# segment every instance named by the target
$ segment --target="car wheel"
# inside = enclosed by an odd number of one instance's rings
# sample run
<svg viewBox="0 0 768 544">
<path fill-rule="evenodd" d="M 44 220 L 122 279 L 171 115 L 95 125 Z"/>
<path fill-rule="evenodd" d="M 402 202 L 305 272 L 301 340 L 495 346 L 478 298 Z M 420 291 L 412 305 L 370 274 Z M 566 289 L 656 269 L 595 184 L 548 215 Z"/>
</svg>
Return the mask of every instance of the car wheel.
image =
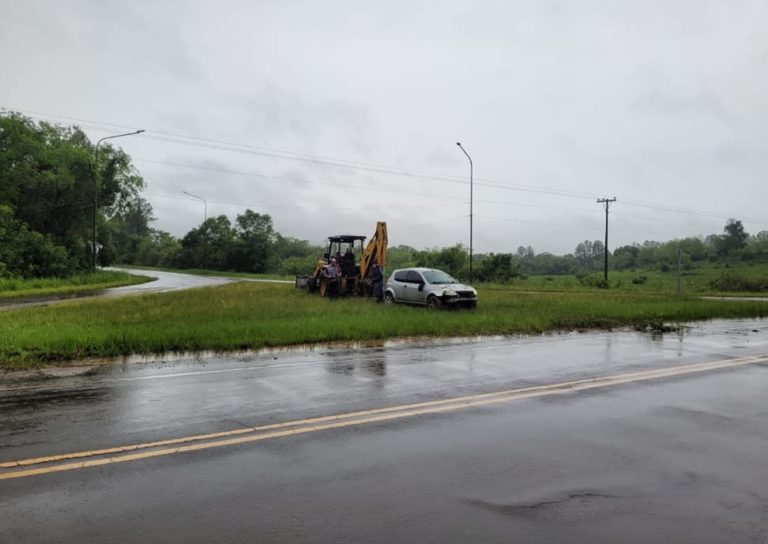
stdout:
<svg viewBox="0 0 768 544">
<path fill-rule="evenodd" d="M 387 304 L 393 304 L 395 301 L 393 294 L 387 291 L 384 295 L 384 303 Z"/>
<path fill-rule="evenodd" d="M 426 303 L 428 308 L 436 310 L 438 310 L 442 308 L 442 301 L 437 297 L 433 295 L 430 295 L 427 299 Z"/>
</svg>

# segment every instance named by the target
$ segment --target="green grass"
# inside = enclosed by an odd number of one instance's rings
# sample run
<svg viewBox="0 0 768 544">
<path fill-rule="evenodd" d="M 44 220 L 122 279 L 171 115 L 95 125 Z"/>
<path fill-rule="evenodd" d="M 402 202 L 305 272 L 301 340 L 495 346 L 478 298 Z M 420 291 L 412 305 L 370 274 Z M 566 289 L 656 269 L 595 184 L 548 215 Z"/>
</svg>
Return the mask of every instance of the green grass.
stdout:
<svg viewBox="0 0 768 544">
<path fill-rule="evenodd" d="M 566 293 L 525 293 L 499 287 L 481 287 L 479 307 L 474 311 L 433 312 L 421 307 L 377 305 L 370 299 L 353 298 L 331 301 L 284 285 L 247 283 L 243 282 L 224 286 L 106 300 L 78 301 L 42 308 L 30 308 L 6 311 L 0 314 L 0 368 L 20 368 L 92 357 L 109 357 L 129 354 L 210 350 L 236 350 L 319 342 L 368 341 L 419 336 L 458 336 L 533 333 L 555 330 L 632 327 L 657 329 L 664 323 L 703 320 L 713 318 L 768 317 L 768 304 L 761 302 L 723 301 L 630 294 L 603 290 Z"/>
<path fill-rule="evenodd" d="M 153 279 L 148 277 L 131 275 L 125 272 L 111 271 L 98 271 L 94 273 L 81 274 L 65 278 L 15 279 L 0 279 L 0 299 L 19 299 L 30 297 L 82 293 L 114 287 L 144 283 Z"/>
<path fill-rule="evenodd" d="M 760 293 L 740 292 L 730 292 L 726 293 L 713 290 L 709 284 L 724 273 L 733 273 L 749 278 L 768 278 L 768 264 L 726 266 L 703 266 L 681 272 L 681 290 L 683 295 L 708 295 L 731 296 L 747 295 L 760 296 Z M 609 271 L 609 291 L 615 293 L 673 295 L 677 292 L 675 271 L 663 272 L 656 270 L 637 270 L 635 271 Z M 596 288 L 583 285 L 576 276 L 541 275 L 543 276 L 530 276 L 524 279 L 517 279 L 503 287 L 517 291 L 572 292 L 593 292 Z M 602 272 L 594 272 L 590 275 L 598 280 L 603 278 Z M 642 277 L 646 278 L 643 283 L 632 283 Z"/>
</svg>

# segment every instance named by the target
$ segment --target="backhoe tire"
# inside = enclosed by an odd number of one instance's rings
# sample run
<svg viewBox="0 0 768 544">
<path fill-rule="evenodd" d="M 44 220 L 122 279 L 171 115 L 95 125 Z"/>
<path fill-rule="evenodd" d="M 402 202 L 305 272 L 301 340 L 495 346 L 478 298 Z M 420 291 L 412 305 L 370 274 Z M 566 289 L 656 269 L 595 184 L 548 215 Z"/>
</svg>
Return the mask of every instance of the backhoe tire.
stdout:
<svg viewBox="0 0 768 544">
<path fill-rule="evenodd" d="M 307 284 L 307 288 L 309 293 L 315 293 L 319 290 L 318 282 L 317 278 L 313 277 L 310 277 Z"/>
</svg>

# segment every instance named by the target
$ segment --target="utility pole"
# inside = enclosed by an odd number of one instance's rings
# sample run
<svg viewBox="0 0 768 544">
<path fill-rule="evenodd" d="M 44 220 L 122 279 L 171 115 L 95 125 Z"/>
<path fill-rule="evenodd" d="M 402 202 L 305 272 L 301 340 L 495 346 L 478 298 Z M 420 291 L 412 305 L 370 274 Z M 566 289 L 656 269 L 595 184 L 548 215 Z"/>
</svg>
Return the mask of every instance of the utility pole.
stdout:
<svg viewBox="0 0 768 544">
<path fill-rule="evenodd" d="M 598 203 L 603 203 L 605 210 L 605 231 L 604 254 L 604 280 L 607 287 L 608 275 L 608 224 L 609 206 L 611 202 L 615 202 L 616 198 L 614 197 L 611 199 L 606 198 L 597 200 Z"/>
<path fill-rule="evenodd" d="M 464 148 L 460 142 L 456 142 L 456 144 L 469 160 L 470 168 L 470 213 L 469 217 L 470 221 L 470 236 L 469 259 L 469 268 L 470 284 L 473 280 L 473 162 L 471 157 Z"/>
</svg>

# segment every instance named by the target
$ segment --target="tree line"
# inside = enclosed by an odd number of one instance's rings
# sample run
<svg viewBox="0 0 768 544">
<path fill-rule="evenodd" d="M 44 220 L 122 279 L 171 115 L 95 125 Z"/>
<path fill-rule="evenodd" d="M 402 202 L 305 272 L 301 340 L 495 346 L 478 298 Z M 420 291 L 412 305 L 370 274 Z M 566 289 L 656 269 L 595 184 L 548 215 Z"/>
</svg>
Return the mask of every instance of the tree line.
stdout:
<svg viewBox="0 0 768 544">
<path fill-rule="evenodd" d="M 154 217 L 151 205 L 139 195 L 145 184 L 126 153 L 110 145 L 100 146 L 97 154 L 93 142 L 77 127 L 61 127 L 13 114 L 0 117 L 0 277 L 61 277 L 89 270 L 95 248 L 98 265 L 123 264 L 291 275 L 310 273 L 325 248 L 307 241 L 283 236 L 275 230 L 270 216 L 247 209 L 232 222 L 226 215 L 209 218 L 180 238 L 151 227 Z M 609 253 L 611 270 L 655 268 L 664 271 L 676 267 L 679 257 L 684 269 L 711 262 L 768 262 L 768 230 L 749 236 L 740 220 L 730 219 L 720 234 L 662 242 L 650 241 L 622 246 Z M 604 242 L 584 240 L 570 254 L 558 256 L 546 252 L 538 253 L 530 246 L 519 246 L 515 252 L 473 255 L 473 275 L 477 280 L 504 282 L 528 275 L 565 275 L 590 273 L 601 269 L 605 251 Z M 389 249 L 389 269 L 410 266 L 438 267 L 464 279 L 469 276 L 469 252 L 462 244 L 449 247 L 419 250 L 404 244 Z"/>
<path fill-rule="evenodd" d="M 102 246 L 101 264 L 107 264 L 112 251 L 110 220 L 128 214 L 138 201 L 138 194 L 145 184 L 131 163 L 130 157 L 122 151 L 109 145 L 102 146 L 97 157 L 93 144 L 78 127 L 61 128 L 44 122 L 38 123 L 17 114 L 0 117 L 0 276 L 36 277 L 45 276 L 65 276 L 89 268 L 96 247 Z M 100 237 L 92 241 L 95 222 Z"/>
<path fill-rule="evenodd" d="M 622 246 L 609 253 L 609 269 L 614 270 L 644 270 L 653 269 L 665 272 L 676 270 L 679 261 L 681 269 L 688 270 L 706 264 L 768 263 L 768 230 L 749 236 L 740 220 L 728 219 L 722 233 L 698 237 L 690 237 L 663 242 L 647 241 Z M 506 282 L 530 275 L 584 275 L 601 271 L 604 264 L 605 247 L 601 240 L 586 240 L 577 244 L 573 253 L 559 256 L 546 252 L 538 253 L 530 246 L 519 246 L 515 252 L 479 254 L 473 256 L 473 276 L 481 281 Z M 422 251 L 406 246 L 401 246 L 390 249 L 390 263 L 399 266 L 428 266 L 442 268 L 459 277 L 465 278 L 469 276 L 469 253 L 463 245 L 457 245 L 449 248 L 438 248 Z"/>
</svg>

